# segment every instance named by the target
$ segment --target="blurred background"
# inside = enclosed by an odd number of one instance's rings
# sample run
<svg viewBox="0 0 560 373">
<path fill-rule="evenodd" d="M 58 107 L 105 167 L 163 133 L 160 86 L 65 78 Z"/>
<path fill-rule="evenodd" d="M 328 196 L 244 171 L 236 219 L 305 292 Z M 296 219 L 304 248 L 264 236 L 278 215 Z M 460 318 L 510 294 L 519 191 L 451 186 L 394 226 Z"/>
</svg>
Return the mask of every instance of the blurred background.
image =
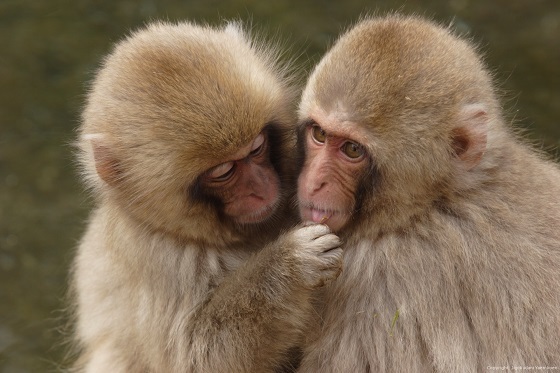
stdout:
<svg viewBox="0 0 560 373">
<path fill-rule="evenodd" d="M 515 122 L 537 146 L 557 158 L 560 141 L 560 0 L 446 0 L 370 1 L 284 0 L 280 1 L 152 0 L 124 1 L 105 0 L 89 1 L 55 0 L 0 0 L 0 172 L 0 372 L 52 372 L 68 367 L 65 357 L 68 319 L 66 295 L 69 268 L 76 244 L 84 228 L 91 203 L 78 180 L 71 147 L 87 87 L 102 57 L 111 50 L 113 44 L 129 32 L 151 20 L 188 20 L 217 24 L 232 18 L 251 20 L 255 28 L 286 41 L 301 67 L 309 70 L 341 31 L 364 14 L 394 10 L 425 15 L 447 24 L 453 22 L 458 30 L 471 36 L 481 47 L 503 94 L 503 104 L 509 119 Z"/>
</svg>

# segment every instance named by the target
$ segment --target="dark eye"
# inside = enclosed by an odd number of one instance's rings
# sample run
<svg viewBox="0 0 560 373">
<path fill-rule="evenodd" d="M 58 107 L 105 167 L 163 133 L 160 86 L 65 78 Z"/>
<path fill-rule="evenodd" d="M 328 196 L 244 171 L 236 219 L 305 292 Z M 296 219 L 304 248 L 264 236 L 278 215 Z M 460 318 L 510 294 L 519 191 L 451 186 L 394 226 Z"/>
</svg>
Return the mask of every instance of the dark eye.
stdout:
<svg viewBox="0 0 560 373">
<path fill-rule="evenodd" d="M 341 149 L 343 153 L 347 156 L 352 159 L 356 159 L 364 155 L 364 150 L 362 146 L 356 143 L 352 142 L 348 142 L 344 143 Z"/>
<path fill-rule="evenodd" d="M 311 129 L 311 133 L 314 140 L 318 143 L 324 143 L 326 140 L 326 134 L 325 132 L 321 127 L 317 126 L 313 126 Z"/>
<path fill-rule="evenodd" d="M 235 169 L 235 162 L 227 162 L 222 164 L 215 167 L 208 172 L 208 175 L 211 181 L 221 182 L 226 181 L 234 175 Z"/>
</svg>

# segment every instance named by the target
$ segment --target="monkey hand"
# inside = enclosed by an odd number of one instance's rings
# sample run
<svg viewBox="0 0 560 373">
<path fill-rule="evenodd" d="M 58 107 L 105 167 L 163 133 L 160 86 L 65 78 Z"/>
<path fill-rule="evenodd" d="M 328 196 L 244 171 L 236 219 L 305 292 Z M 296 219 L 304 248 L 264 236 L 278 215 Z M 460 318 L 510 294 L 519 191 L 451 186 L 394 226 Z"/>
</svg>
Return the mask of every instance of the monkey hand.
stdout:
<svg viewBox="0 0 560 373">
<path fill-rule="evenodd" d="M 297 264 L 298 273 L 305 287 L 314 288 L 322 286 L 329 281 L 336 279 L 342 270 L 343 252 L 340 238 L 331 232 L 328 226 L 320 224 L 306 225 L 291 230 L 288 235 L 290 241 L 291 253 Z"/>
</svg>

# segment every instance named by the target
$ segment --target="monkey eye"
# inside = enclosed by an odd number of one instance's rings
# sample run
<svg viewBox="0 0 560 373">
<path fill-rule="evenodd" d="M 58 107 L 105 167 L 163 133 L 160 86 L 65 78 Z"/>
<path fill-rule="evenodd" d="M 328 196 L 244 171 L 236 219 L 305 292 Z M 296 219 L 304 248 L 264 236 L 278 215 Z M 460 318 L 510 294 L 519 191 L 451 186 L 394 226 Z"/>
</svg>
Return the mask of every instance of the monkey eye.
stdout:
<svg viewBox="0 0 560 373">
<path fill-rule="evenodd" d="M 319 143 L 323 143 L 326 141 L 326 137 L 327 137 L 326 133 L 321 127 L 314 125 L 316 126 L 312 126 L 311 131 L 312 136 L 315 141 Z"/>
<path fill-rule="evenodd" d="M 349 142 L 344 143 L 342 147 L 341 148 L 342 152 L 348 157 L 352 159 L 356 159 L 359 158 L 364 155 L 365 152 L 362 146 L 356 143 L 347 141 Z"/>
<path fill-rule="evenodd" d="M 213 181 L 221 182 L 222 181 L 226 181 L 231 178 L 234 173 L 235 169 L 235 163 L 231 161 L 219 165 L 211 169 L 208 173 L 209 178 Z"/>
<path fill-rule="evenodd" d="M 253 156 L 259 155 L 261 153 L 265 146 L 265 138 L 263 134 L 261 132 L 254 141 L 251 148 L 250 155 Z"/>
</svg>

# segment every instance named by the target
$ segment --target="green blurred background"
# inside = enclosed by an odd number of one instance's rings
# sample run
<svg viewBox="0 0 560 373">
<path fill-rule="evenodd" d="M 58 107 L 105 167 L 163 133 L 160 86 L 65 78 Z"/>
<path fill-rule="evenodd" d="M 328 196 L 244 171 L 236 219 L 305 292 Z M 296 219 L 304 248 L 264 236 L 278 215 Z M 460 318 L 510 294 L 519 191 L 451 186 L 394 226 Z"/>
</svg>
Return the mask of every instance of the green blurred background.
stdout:
<svg viewBox="0 0 560 373">
<path fill-rule="evenodd" d="M 68 270 L 76 243 L 84 229 L 90 203 L 77 178 L 71 147 L 88 83 L 102 58 L 116 42 L 131 30 L 155 19 L 204 21 L 214 24 L 233 18 L 251 20 L 256 28 L 287 41 L 302 68 L 309 70 L 339 33 L 362 14 L 395 10 L 422 14 L 446 23 L 453 22 L 459 30 L 469 34 L 480 45 L 504 95 L 503 103 L 509 118 L 514 120 L 536 144 L 556 157 L 560 138 L 560 0 L 480 0 L 336 1 L 317 0 L 313 1 L 201 1 L 140 1 L 0 0 L 0 191 L 0 372 L 42 372 L 57 371 L 67 366 L 64 326 L 67 322 L 65 294 L 67 288 Z"/>
</svg>

